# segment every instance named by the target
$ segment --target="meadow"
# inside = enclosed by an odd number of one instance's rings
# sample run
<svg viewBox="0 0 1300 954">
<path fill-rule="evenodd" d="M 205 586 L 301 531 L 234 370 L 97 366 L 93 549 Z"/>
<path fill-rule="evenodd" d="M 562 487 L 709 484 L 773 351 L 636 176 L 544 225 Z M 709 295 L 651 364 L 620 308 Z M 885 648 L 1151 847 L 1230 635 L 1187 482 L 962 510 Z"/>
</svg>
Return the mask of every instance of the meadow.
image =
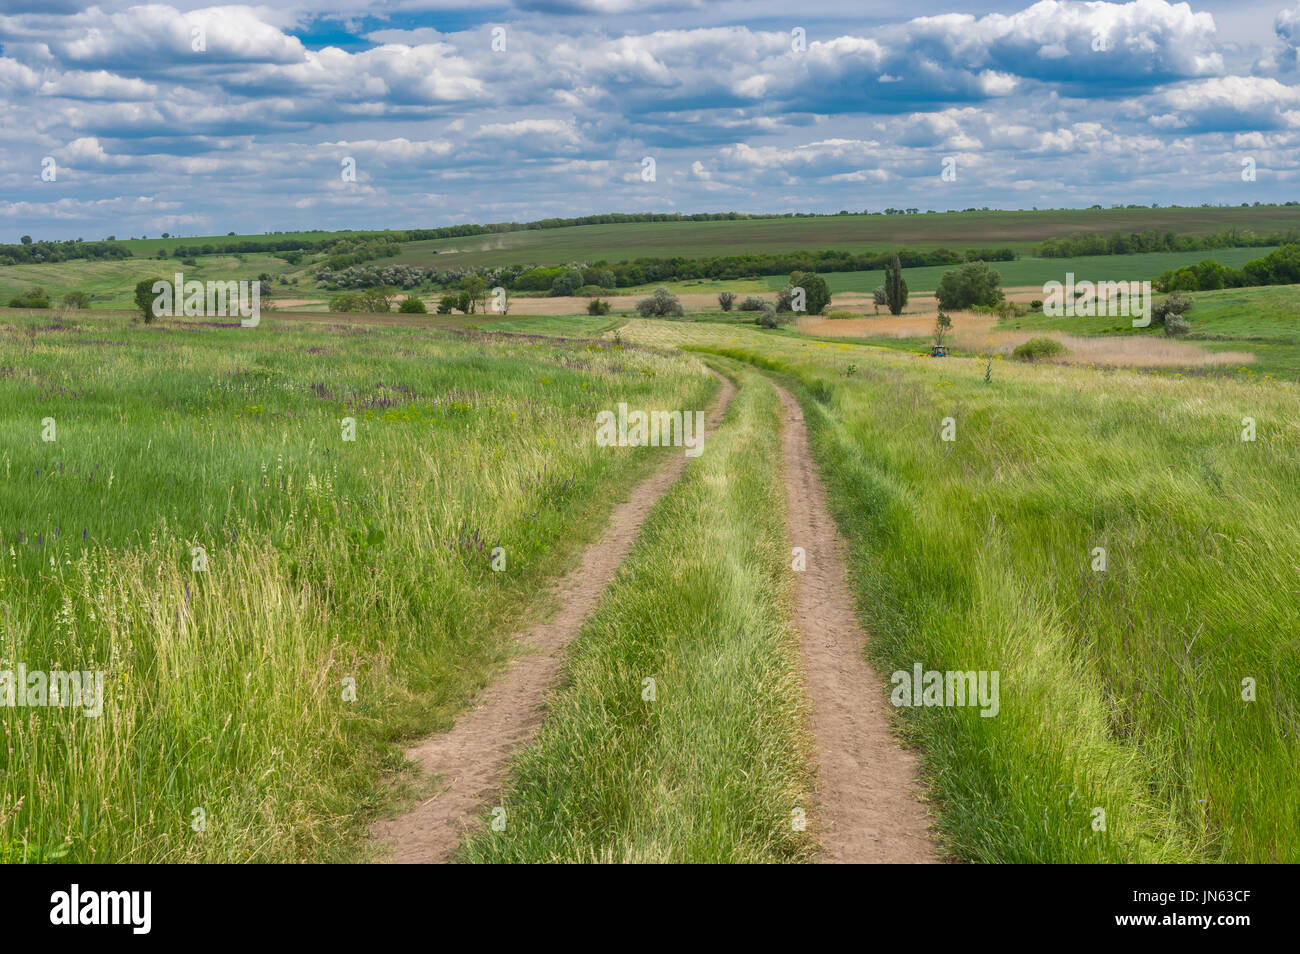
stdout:
<svg viewBox="0 0 1300 954">
<path fill-rule="evenodd" d="M 622 329 L 623 338 L 746 360 L 798 385 L 840 527 L 851 542 L 859 610 L 872 635 L 867 652 L 883 675 L 921 663 L 928 669 L 1000 671 L 1003 703 L 996 719 L 969 709 L 899 708 L 902 735 L 920 748 L 946 843 L 957 858 L 988 862 L 1296 861 L 1300 856 L 1300 791 L 1291 783 L 1300 768 L 1300 591 L 1294 586 L 1300 531 L 1292 516 L 1300 482 L 1300 391 L 1291 383 L 1150 376 L 1131 372 L 912 356 L 856 345 L 799 340 L 743 327 L 636 321 Z M 1245 417 L 1255 420 L 1255 440 L 1242 440 Z M 955 441 L 942 440 L 944 419 L 955 421 Z"/>
<path fill-rule="evenodd" d="M 0 669 L 104 671 L 104 711 L 0 706 L 0 858 L 7 861 L 357 861 L 381 856 L 368 827 L 434 790 L 402 757 L 403 744 L 447 730 L 509 667 L 520 631 L 555 610 L 554 584 L 598 537 L 615 504 L 671 450 L 597 447 L 594 413 L 611 407 L 707 408 L 723 373 L 738 386 L 725 420 L 651 511 L 630 554 L 571 643 L 538 735 L 513 757 L 500 799 L 510 824 L 471 831 L 454 857 L 464 862 L 619 861 L 803 862 L 819 849 L 789 818 L 818 799 L 786 535 L 777 382 L 799 396 L 838 528 L 849 545 L 851 582 L 875 671 L 998 671 L 1002 682 L 996 718 L 970 708 L 890 707 L 898 738 L 917 753 L 942 856 L 972 862 L 1267 862 L 1300 860 L 1300 599 L 1294 502 L 1300 492 L 1300 306 L 1291 286 L 1196 292 L 1185 349 L 1240 353 L 1243 365 L 1135 367 L 1082 357 L 1086 345 L 1124 358 L 1173 346 L 1157 329 L 1134 330 L 1124 319 L 975 316 L 992 336 L 1068 335 L 1080 353 L 1027 364 L 969 350 L 931 360 L 925 336 L 841 339 L 757 326 L 713 307 L 717 290 L 771 294 L 787 277 L 671 284 L 693 298 L 683 321 L 634 318 L 575 314 L 586 302 L 567 298 L 552 315 L 386 315 L 268 312 L 256 330 L 215 319 L 140 321 L 129 312 L 132 285 L 177 266 L 144 258 L 0 267 L 0 296 L 32 286 L 91 292 L 92 312 L 0 310 Z M 944 246 L 1029 243 L 1044 220 L 1038 213 L 968 213 L 574 227 L 491 236 L 497 256 L 627 257 L 720 248 L 878 247 L 878 222 L 893 244 L 920 247 L 944 220 Z M 1141 278 L 1208 257 L 1236 266 L 1267 249 L 998 262 L 1006 287 L 1063 278 Z M 1054 217 L 1042 237 L 1088 227 L 1291 227 L 1300 210 L 1087 210 Z M 287 273 L 301 280 L 276 295 L 319 299 L 306 270 L 262 253 L 208 256 L 186 271 L 201 279 Z M 870 292 L 877 274 L 831 273 L 832 292 Z M 912 292 L 930 291 L 945 268 L 906 270 Z"/>
<path fill-rule="evenodd" d="M 395 742 L 444 727 L 513 652 L 510 634 L 522 615 L 546 611 L 549 580 L 564 569 L 629 483 L 653 463 L 654 450 L 610 453 L 594 444 L 593 410 L 620 402 L 702 408 L 717 385 L 699 366 L 634 348 L 345 323 L 296 325 L 265 317 L 257 330 L 191 320 L 142 325 L 108 317 L 53 320 L 10 316 L 0 324 L 0 596 L 2 669 L 103 671 L 104 711 L 97 718 L 69 708 L 0 708 L 8 746 L 0 755 L 0 853 L 8 861 L 341 861 L 366 857 L 365 821 L 408 795 Z"/>
</svg>

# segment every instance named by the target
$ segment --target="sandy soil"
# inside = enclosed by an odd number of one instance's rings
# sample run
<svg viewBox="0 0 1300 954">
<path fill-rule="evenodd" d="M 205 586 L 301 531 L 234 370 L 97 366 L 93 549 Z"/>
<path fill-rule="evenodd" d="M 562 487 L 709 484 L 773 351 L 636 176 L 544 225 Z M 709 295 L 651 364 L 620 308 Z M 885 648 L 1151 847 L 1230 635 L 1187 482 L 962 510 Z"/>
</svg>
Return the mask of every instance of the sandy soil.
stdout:
<svg viewBox="0 0 1300 954">
<path fill-rule="evenodd" d="M 835 863 L 925 863 L 941 861 L 929 828 L 928 812 L 920 798 L 916 757 L 896 742 L 891 731 L 885 683 L 862 656 L 867 637 L 858 624 L 846 578 L 844 548 L 826 508 L 825 493 L 811 457 L 801 407 L 789 393 L 781 390 L 786 419 L 782 435 L 790 541 L 806 550 L 807 570 L 797 575 L 796 620 L 801 636 L 807 688 L 812 706 L 811 722 L 817 753 L 817 806 L 811 816 L 824 850 L 823 861 Z"/>
<path fill-rule="evenodd" d="M 520 636 L 520 645 L 529 652 L 516 656 L 505 675 L 482 692 L 472 708 L 448 732 L 428 738 L 407 750 L 406 755 L 427 773 L 441 776 L 442 790 L 399 817 L 378 822 L 372 827 L 372 837 L 392 848 L 391 860 L 400 863 L 437 863 L 447 861 L 465 833 L 477 824 L 480 809 L 494 798 L 504 778 L 510 756 L 530 742 L 543 718 L 542 704 L 561 673 L 565 651 L 632 548 L 640 528 L 654 504 L 682 474 L 687 458 L 675 451 L 654 474 L 632 490 L 627 500 L 615 508 L 604 536 L 585 550 L 579 565 L 556 586 L 561 608 L 555 617 Z M 723 390 L 709 416 L 709 427 L 717 426 L 735 390 L 733 383 L 722 378 Z"/>
</svg>

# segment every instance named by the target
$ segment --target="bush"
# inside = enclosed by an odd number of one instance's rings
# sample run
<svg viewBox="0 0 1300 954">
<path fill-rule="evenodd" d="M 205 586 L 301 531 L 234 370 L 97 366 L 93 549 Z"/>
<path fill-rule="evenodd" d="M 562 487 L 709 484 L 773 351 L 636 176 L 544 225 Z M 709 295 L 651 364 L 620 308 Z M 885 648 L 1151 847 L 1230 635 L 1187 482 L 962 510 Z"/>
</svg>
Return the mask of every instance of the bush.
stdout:
<svg viewBox="0 0 1300 954">
<path fill-rule="evenodd" d="M 735 302 L 736 297 L 734 293 L 729 291 L 724 291 L 718 294 L 719 305 L 722 311 L 729 312 L 732 308 Z"/>
<path fill-rule="evenodd" d="M 860 317 L 853 312 L 845 310 L 835 310 L 825 314 L 828 319 L 854 319 Z"/>
<path fill-rule="evenodd" d="M 1170 316 L 1181 316 L 1193 306 L 1193 300 L 1188 296 L 1175 291 L 1152 308 L 1152 322 L 1157 325 L 1164 325 Z"/>
<path fill-rule="evenodd" d="M 755 296 L 748 296 L 739 303 L 738 310 L 746 312 L 757 312 L 762 310 L 766 302 L 763 298 Z"/>
<path fill-rule="evenodd" d="M 439 300 L 436 310 L 437 314 L 450 314 L 457 305 L 459 300 L 459 296 L 451 294 L 444 294 Z"/>
<path fill-rule="evenodd" d="M 88 309 L 90 306 L 90 297 L 87 293 L 80 291 L 73 291 L 65 294 L 61 301 L 61 306 L 68 309 Z"/>
<path fill-rule="evenodd" d="M 8 304 L 11 308 L 34 308 L 41 309 L 50 307 L 50 302 L 46 292 L 41 286 L 35 286 L 11 299 Z"/>
<path fill-rule="evenodd" d="M 1001 276 L 984 262 L 970 262 L 957 269 L 945 272 L 936 290 L 936 297 L 940 308 L 947 310 L 967 309 L 973 306 L 996 307 L 1002 298 L 1000 288 Z"/>
<path fill-rule="evenodd" d="M 1058 339 L 1043 337 L 1034 337 L 1014 348 L 1012 355 L 1015 360 L 1031 361 L 1041 358 L 1051 358 L 1067 353 L 1068 349 Z"/>
<path fill-rule="evenodd" d="M 574 296 L 584 283 L 582 272 L 571 268 L 555 278 L 551 286 L 550 294 L 555 297 Z"/>
<path fill-rule="evenodd" d="M 591 298 L 596 297 L 605 292 L 605 288 L 592 284 L 582 286 L 576 290 L 575 295 L 579 297 L 586 297 Z"/>
<path fill-rule="evenodd" d="M 398 309 L 399 313 L 410 314 L 427 314 L 427 309 L 424 303 L 419 297 L 409 296 L 401 301 Z"/>
<path fill-rule="evenodd" d="M 599 298 L 595 298 L 587 304 L 587 311 L 589 315 L 605 315 L 609 313 L 611 307 L 609 302 Z"/>
<path fill-rule="evenodd" d="M 1174 337 L 1181 337 L 1187 335 L 1191 329 L 1190 322 L 1183 314 L 1171 313 L 1166 316 L 1163 322 L 1163 328 L 1165 336 Z"/>
<path fill-rule="evenodd" d="M 346 313 L 362 311 L 362 300 L 359 294 L 352 292 L 343 292 L 332 296 L 328 300 L 328 308 L 330 312 Z"/>
<path fill-rule="evenodd" d="M 655 290 L 651 296 L 638 302 L 636 308 L 638 315 L 642 317 L 665 317 L 669 316 L 680 317 L 685 314 L 679 299 L 666 288 L 661 286 Z"/>
<path fill-rule="evenodd" d="M 1043 299 L 1035 299 L 1030 302 L 1030 309 L 1034 311 L 1041 311 L 1043 306 Z"/>
<path fill-rule="evenodd" d="M 770 329 L 775 328 L 791 320 L 780 313 L 772 302 L 766 302 L 756 318 L 755 323 L 761 327 Z"/>
</svg>

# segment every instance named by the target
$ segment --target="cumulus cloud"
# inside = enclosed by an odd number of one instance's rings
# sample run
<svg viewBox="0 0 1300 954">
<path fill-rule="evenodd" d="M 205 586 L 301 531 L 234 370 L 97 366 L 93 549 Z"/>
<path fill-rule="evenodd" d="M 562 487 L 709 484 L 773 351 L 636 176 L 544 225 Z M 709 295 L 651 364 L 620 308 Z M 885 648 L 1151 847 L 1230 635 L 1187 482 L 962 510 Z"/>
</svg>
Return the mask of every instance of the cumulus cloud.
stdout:
<svg viewBox="0 0 1300 954">
<path fill-rule="evenodd" d="M 0 196 L 34 187 L 42 155 L 55 155 L 82 197 L 89 222 L 131 215 L 155 232 L 167 216 L 227 230 L 231 194 L 267 228 L 413 224 L 412 212 L 446 221 L 575 214 L 620 208 L 709 208 L 722 200 L 739 209 L 997 205 L 1039 191 L 1044 204 L 1163 189 L 1181 197 L 1198 174 L 1211 184 L 1241 147 L 1282 157 L 1299 142 L 1297 89 L 1271 73 L 1294 62 L 1300 42 L 1300 7 L 1278 13 L 1269 42 L 1281 50 L 1270 68 L 1236 68 L 1236 51 L 1218 40 L 1212 15 L 1164 0 L 1117 3 L 1043 0 L 1003 13 L 978 16 L 949 10 L 943 0 L 922 0 L 901 17 L 848 29 L 841 14 L 822 22 L 817 4 L 744 23 L 749 7 L 678 0 L 515 0 L 481 11 L 469 0 L 393 0 L 379 17 L 361 0 L 266 0 L 264 5 L 201 6 L 109 0 L 87 8 L 57 0 L 9 0 L 0 24 Z M 53 197 L 24 205 L 63 221 L 69 207 Z M 941 158 L 955 157 L 962 171 L 956 183 L 936 182 Z M 337 166 L 343 155 L 357 159 L 360 182 L 342 183 Z M 645 184 L 638 173 L 642 156 L 655 155 L 660 179 Z M 489 27 L 499 21 L 507 28 L 507 50 L 493 52 Z M 7 222 L 18 206 L 0 200 Z"/>
</svg>

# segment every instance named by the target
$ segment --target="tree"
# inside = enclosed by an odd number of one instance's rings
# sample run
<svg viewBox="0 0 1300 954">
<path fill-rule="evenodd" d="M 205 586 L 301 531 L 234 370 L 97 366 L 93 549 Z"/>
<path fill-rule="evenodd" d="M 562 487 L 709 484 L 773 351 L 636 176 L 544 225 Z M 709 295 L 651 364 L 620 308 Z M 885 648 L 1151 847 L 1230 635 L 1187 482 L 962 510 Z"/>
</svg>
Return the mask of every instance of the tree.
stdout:
<svg viewBox="0 0 1300 954">
<path fill-rule="evenodd" d="M 734 293 L 730 291 L 724 291 L 718 294 L 718 299 L 721 310 L 728 313 L 732 308 L 736 297 Z"/>
<path fill-rule="evenodd" d="M 33 240 L 30 235 L 24 235 L 19 239 L 23 245 L 28 245 L 32 244 Z"/>
<path fill-rule="evenodd" d="M 589 315 L 597 316 L 609 314 L 610 306 L 609 302 L 599 298 L 594 298 L 587 304 L 587 311 Z"/>
<path fill-rule="evenodd" d="M 460 286 L 463 292 L 469 294 L 470 304 L 469 313 L 473 313 L 477 306 L 481 305 L 481 309 L 485 314 L 487 310 L 487 283 L 482 277 L 472 275 L 463 279 Z"/>
<path fill-rule="evenodd" d="M 636 308 L 638 315 L 642 317 L 665 317 L 669 316 L 680 317 L 684 315 L 684 310 L 679 299 L 665 287 L 659 286 L 650 297 L 643 299 L 637 303 Z"/>
<path fill-rule="evenodd" d="M 828 285 L 822 277 L 812 272 L 795 271 L 791 273 L 789 287 L 778 296 L 777 311 L 795 310 L 791 307 L 797 289 L 802 288 L 804 293 L 804 306 L 802 310 L 811 315 L 821 314 L 831 301 L 831 295 Z"/>
<path fill-rule="evenodd" d="M 398 309 L 399 313 L 410 314 L 427 314 L 427 309 L 424 303 L 420 298 L 413 296 L 409 296 L 401 301 Z"/>
<path fill-rule="evenodd" d="M 879 308 L 888 304 L 887 294 L 884 286 L 877 286 L 873 292 L 873 301 L 875 308 L 875 313 L 879 315 Z"/>
<path fill-rule="evenodd" d="M 981 261 L 967 263 L 954 270 L 946 272 L 941 279 L 936 292 L 936 297 L 940 308 L 946 310 L 957 310 L 977 306 L 995 308 L 1003 296 L 1000 287 L 1001 275 Z"/>
<path fill-rule="evenodd" d="M 153 287 L 158 282 L 165 282 L 165 279 L 144 279 L 135 285 L 134 302 L 141 312 L 145 323 L 152 323 L 155 317 L 153 309 L 155 298 Z"/>
<path fill-rule="evenodd" d="M 952 325 L 951 319 L 942 309 L 937 315 L 933 333 L 934 337 L 934 344 L 937 346 L 942 346 L 944 337 L 951 331 Z"/>
<path fill-rule="evenodd" d="M 551 295 L 557 297 L 574 295 L 584 284 L 582 272 L 574 268 L 563 273 L 552 282 Z"/>
<path fill-rule="evenodd" d="M 887 303 L 891 314 L 896 315 L 901 314 L 908 298 L 907 286 L 902 274 L 902 270 L 899 257 L 895 252 L 886 271 L 885 291 Z"/>
</svg>

